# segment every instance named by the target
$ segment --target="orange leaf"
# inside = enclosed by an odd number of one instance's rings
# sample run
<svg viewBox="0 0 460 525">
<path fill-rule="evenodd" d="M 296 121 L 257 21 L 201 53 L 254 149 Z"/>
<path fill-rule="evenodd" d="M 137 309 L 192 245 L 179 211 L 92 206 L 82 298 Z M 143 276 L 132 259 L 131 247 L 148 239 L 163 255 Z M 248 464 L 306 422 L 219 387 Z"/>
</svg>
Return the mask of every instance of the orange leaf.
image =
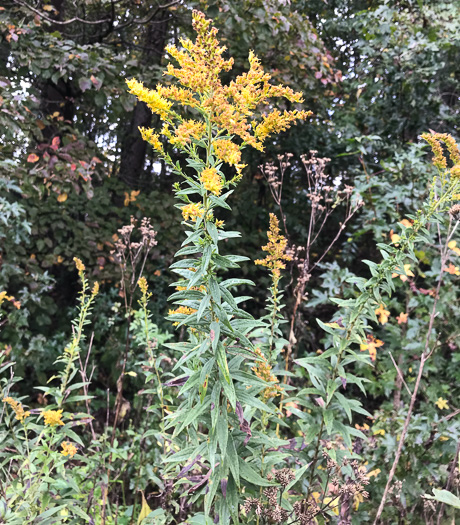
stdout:
<svg viewBox="0 0 460 525">
<path fill-rule="evenodd" d="M 60 144 L 60 138 L 58 137 L 54 137 L 52 141 L 51 148 L 51 149 L 56 150 L 57 150 Z"/>
<path fill-rule="evenodd" d="M 38 162 L 39 158 L 36 154 L 30 154 L 27 159 L 27 162 L 32 163 Z"/>
</svg>

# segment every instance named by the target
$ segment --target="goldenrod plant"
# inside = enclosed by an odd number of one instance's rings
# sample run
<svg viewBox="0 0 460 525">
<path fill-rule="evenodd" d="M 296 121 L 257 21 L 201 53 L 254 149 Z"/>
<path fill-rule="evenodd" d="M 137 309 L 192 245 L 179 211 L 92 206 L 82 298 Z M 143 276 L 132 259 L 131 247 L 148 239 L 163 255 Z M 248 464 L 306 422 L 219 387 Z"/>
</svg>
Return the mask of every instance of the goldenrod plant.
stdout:
<svg viewBox="0 0 460 525">
<path fill-rule="evenodd" d="M 235 186 L 243 175 L 242 150 L 250 146 L 262 151 L 264 142 L 272 134 L 287 130 L 295 121 L 306 119 L 311 113 L 302 109 L 281 110 L 271 108 L 271 98 L 281 97 L 292 103 L 302 103 L 302 96 L 287 87 L 273 85 L 253 52 L 249 56 L 250 69 L 225 85 L 221 81 L 221 74 L 230 70 L 234 60 L 222 58 L 225 50 L 216 39 L 217 31 L 201 12 L 193 12 L 193 26 L 197 34 L 196 42 L 181 39 L 181 49 L 169 45 L 168 52 L 178 65 L 168 64 L 165 74 L 177 82 L 150 90 L 134 79 L 127 82 L 131 92 L 163 120 L 160 134 L 151 129 L 141 129 L 142 136 L 183 180 L 174 186 L 186 230 L 186 238 L 176 256 L 179 260 L 170 267 L 180 278 L 174 285 L 178 290 L 169 298 L 175 305 L 168 318 L 178 327 L 186 326 L 189 341 L 167 345 L 181 357 L 175 367 L 184 383 L 178 394 L 183 402 L 166 418 L 168 438 L 179 451 L 165 458 L 169 473 L 180 485 L 188 481 L 188 472 L 197 462 L 200 467 L 199 480 L 187 490 L 192 501 L 204 500 L 205 516 L 212 514 L 225 524 L 231 515 L 238 524 L 243 491 L 258 493 L 260 487 L 274 485 L 263 476 L 289 453 L 268 452 L 261 463 L 261 449 L 274 449 L 287 443 L 264 431 L 265 423 L 258 431 L 256 420 L 265 414 L 276 415 L 271 393 L 274 381 L 261 367 L 270 367 L 262 353 L 248 336 L 255 328 L 265 326 L 264 321 L 256 320 L 238 306 L 249 297 L 234 296 L 234 289 L 241 284 L 255 284 L 244 279 L 221 279 L 221 273 L 237 267 L 246 257 L 221 254 L 220 242 L 240 235 L 236 231 L 225 231 L 223 221 L 218 218 L 219 208 L 231 210 L 227 202 Z M 185 164 L 173 163 L 163 144 L 164 139 L 187 156 Z M 275 263 L 268 265 L 274 273 L 273 291 L 275 299 L 273 311 L 276 318 L 280 264 Z M 236 174 L 228 180 L 221 169 L 223 162 L 234 167 Z M 186 119 L 178 112 L 187 107 L 192 118 Z M 281 262 L 284 254 L 269 255 Z M 266 111 L 261 115 L 256 111 L 261 107 Z M 276 328 L 273 319 L 271 333 Z"/>
</svg>

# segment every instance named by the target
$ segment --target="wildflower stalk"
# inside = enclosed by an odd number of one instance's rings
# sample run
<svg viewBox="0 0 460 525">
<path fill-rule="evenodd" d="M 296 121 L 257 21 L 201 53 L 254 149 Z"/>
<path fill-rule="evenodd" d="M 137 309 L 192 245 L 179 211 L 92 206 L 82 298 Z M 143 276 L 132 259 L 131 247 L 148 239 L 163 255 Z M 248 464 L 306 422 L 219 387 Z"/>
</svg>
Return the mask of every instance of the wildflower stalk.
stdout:
<svg viewBox="0 0 460 525">
<path fill-rule="evenodd" d="M 264 413 L 274 413 L 274 409 L 259 398 L 259 392 L 273 385 L 249 372 L 246 363 L 262 361 L 250 339 L 252 331 L 267 324 L 255 319 L 237 306 L 244 298 L 234 297 L 231 290 L 241 284 L 255 284 L 245 279 L 220 280 L 219 274 L 247 259 L 236 255 L 221 255 L 219 241 L 239 236 L 239 232 L 227 232 L 215 213 L 221 208 L 230 209 L 227 201 L 242 175 L 241 150 L 248 145 L 262 151 L 264 142 L 269 135 L 287 129 L 298 119 L 305 119 L 310 113 L 296 110 L 280 112 L 275 110 L 259 118 L 254 115 L 257 106 L 267 103 L 270 97 L 283 97 L 292 102 L 301 102 L 301 95 L 281 86 L 273 86 L 253 52 L 249 55 L 250 70 L 225 86 L 219 78 L 220 72 L 230 70 L 233 62 L 222 57 L 224 50 L 216 38 L 217 31 L 202 13 L 193 12 L 193 26 L 197 33 L 197 41 L 181 40 L 182 50 L 170 45 L 167 50 L 180 66 L 167 65 L 167 73 L 178 80 L 178 85 L 157 86 L 156 90 L 148 90 L 135 80 L 127 81 L 131 91 L 165 122 L 160 134 L 148 129 L 141 129 L 142 135 L 181 179 L 183 184 L 175 183 L 174 188 L 184 220 L 187 237 L 175 257 L 188 257 L 174 263 L 170 269 L 180 276 L 171 299 L 177 308 L 170 310 L 168 318 L 178 327 L 185 326 L 188 332 L 188 342 L 167 344 L 182 355 L 175 368 L 182 370 L 180 395 L 187 393 L 180 406 L 165 418 L 165 432 L 172 431 L 168 438 L 180 447 L 190 449 L 189 462 L 200 456 L 205 479 L 192 490 L 202 492 L 205 514 L 209 515 L 212 505 L 219 516 L 229 515 L 238 523 L 240 493 L 244 487 L 271 485 L 259 475 L 261 445 L 250 449 L 246 446 L 252 435 L 252 428 L 245 414 L 264 419 Z M 187 155 L 186 170 L 166 152 L 160 136 Z M 174 104 L 192 107 L 199 116 L 194 120 L 185 120 L 174 109 Z M 228 180 L 221 169 L 223 162 L 235 168 L 237 174 Z M 169 457 L 166 472 L 182 462 L 173 456 Z M 276 331 L 273 323 L 272 343 Z M 264 446 L 272 446 L 268 438 Z"/>
<path fill-rule="evenodd" d="M 426 240 L 420 235 L 427 232 L 425 228 L 439 211 L 446 211 L 447 206 L 460 188 L 460 177 L 447 177 L 444 169 L 433 181 L 430 192 L 429 200 L 425 210 L 419 210 L 411 227 L 404 230 L 398 240 L 399 246 L 395 247 L 382 244 L 378 244 L 384 260 L 378 265 L 367 260 L 372 276 L 370 280 L 360 279 L 356 281 L 361 293 L 353 300 L 346 300 L 332 299 L 335 303 L 346 309 L 345 331 L 338 325 L 319 323 L 324 330 L 333 335 L 333 347 L 338 349 L 337 353 L 332 352 L 334 363 L 328 385 L 328 390 L 321 415 L 320 425 L 315 444 L 309 479 L 308 497 L 311 494 L 320 447 L 321 440 L 326 426 L 325 413 L 335 400 L 335 393 L 339 385 L 337 381 L 339 377 L 347 378 L 342 364 L 344 357 L 352 343 L 359 343 L 364 338 L 363 321 L 364 316 L 375 321 L 374 304 L 382 304 L 381 290 L 390 295 L 394 289 L 391 276 L 394 271 L 403 267 L 404 256 L 413 254 L 414 245 L 419 241 Z M 437 196 L 436 186 L 440 181 L 441 196 Z M 346 333 L 341 337 L 336 334 L 338 330 Z M 355 359 L 349 356 L 347 362 L 352 363 Z M 297 363 L 302 364 L 306 361 L 299 359 Z"/>
<path fill-rule="evenodd" d="M 71 342 L 69 346 L 65 348 L 64 353 L 56 362 L 65 362 L 66 366 L 61 376 L 61 385 L 57 401 L 58 408 L 61 408 L 65 398 L 65 394 L 72 370 L 74 369 L 74 362 L 79 356 L 80 343 L 83 337 L 83 333 L 84 327 L 88 322 L 87 318 L 94 300 L 98 292 L 99 287 L 97 282 L 88 296 L 89 284 L 85 276 L 85 268 L 83 264 L 79 259 L 75 258 L 78 273 L 82 284 L 82 288 L 80 292 L 79 303 L 80 302 L 78 319 L 73 322 L 73 334 Z"/>
</svg>

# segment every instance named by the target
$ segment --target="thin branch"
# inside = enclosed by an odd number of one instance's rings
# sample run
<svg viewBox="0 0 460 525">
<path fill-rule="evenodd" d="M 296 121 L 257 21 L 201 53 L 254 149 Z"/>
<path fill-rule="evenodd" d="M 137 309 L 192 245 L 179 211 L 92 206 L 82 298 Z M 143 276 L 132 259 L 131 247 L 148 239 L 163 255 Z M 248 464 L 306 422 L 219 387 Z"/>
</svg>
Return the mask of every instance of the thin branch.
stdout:
<svg viewBox="0 0 460 525">
<path fill-rule="evenodd" d="M 14 2 L 28 9 L 36 14 L 40 17 L 49 22 L 53 24 L 58 25 L 64 26 L 69 25 L 75 22 L 78 22 L 89 25 L 99 25 L 104 23 L 108 23 L 113 22 L 111 18 L 92 21 L 87 20 L 77 17 L 67 20 L 63 21 L 59 21 L 49 17 L 39 10 L 20 0 L 14 0 Z"/>
</svg>

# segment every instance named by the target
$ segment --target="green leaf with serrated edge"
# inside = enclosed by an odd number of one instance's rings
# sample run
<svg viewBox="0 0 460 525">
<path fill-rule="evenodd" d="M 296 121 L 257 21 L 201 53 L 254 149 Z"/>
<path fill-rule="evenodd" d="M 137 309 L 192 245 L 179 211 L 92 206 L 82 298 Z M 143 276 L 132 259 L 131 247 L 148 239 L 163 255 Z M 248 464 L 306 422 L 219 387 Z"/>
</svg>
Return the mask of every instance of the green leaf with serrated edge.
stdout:
<svg viewBox="0 0 460 525">
<path fill-rule="evenodd" d="M 217 450 L 217 448 L 219 441 L 218 435 L 216 429 L 211 429 L 210 433 L 210 439 L 208 447 L 209 458 L 209 462 L 211 467 L 211 470 L 214 470 L 215 466 L 215 457 Z"/>
<path fill-rule="evenodd" d="M 226 256 L 222 256 L 218 254 L 214 254 L 213 257 L 213 261 L 216 265 L 219 268 L 230 269 L 235 268 L 239 268 L 239 265 L 229 260 L 228 260 Z"/>
<path fill-rule="evenodd" d="M 202 368 L 200 374 L 200 378 L 199 382 L 200 384 L 204 383 L 206 377 L 211 375 L 213 369 L 216 361 L 214 357 L 210 357 L 206 362 Z"/>
<path fill-rule="evenodd" d="M 202 239 L 201 238 L 202 233 L 201 231 L 198 231 L 194 232 L 185 232 L 187 236 L 187 238 L 182 242 L 181 246 L 186 246 L 186 245 L 191 243 L 192 242 L 197 242 Z"/>
<path fill-rule="evenodd" d="M 203 276 L 202 269 L 198 270 L 190 280 L 187 286 L 187 289 L 189 289 L 196 285 L 202 280 Z"/>
<path fill-rule="evenodd" d="M 67 425 L 60 430 L 66 435 L 66 436 L 70 438 L 81 446 L 84 447 L 84 444 L 81 439 L 74 431 L 67 427 Z"/>
<path fill-rule="evenodd" d="M 216 429 L 217 433 L 219 447 L 224 457 L 227 451 L 228 435 L 228 421 L 227 410 L 225 404 L 222 407 L 221 413 L 218 418 L 217 423 Z"/>
<path fill-rule="evenodd" d="M 203 273 L 207 271 L 209 264 L 211 260 L 212 252 L 212 248 L 209 244 L 203 249 L 202 261 L 201 265 Z"/>
<path fill-rule="evenodd" d="M 240 486 L 240 480 L 239 459 L 236 450 L 232 435 L 230 434 L 228 435 L 227 452 L 227 456 L 228 464 L 234 480 L 238 489 Z"/>
<path fill-rule="evenodd" d="M 276 484 L 272 483 L 267 480 L 263 478 L 245 461 L 241 458 L 239 458 L 239 467 L 240 477 L 253 484 L 257 486 L 276 486 Z"/>
<path fill-rule="evenodd" d="M 350 405 L 347 399 L 341 394 L 337 392 L 336 391 L 335 396 L 340 406 L 344 409 L 348 417 L 350 424 L 352 420 L 352 414 Z"/>
<path fill-rule="evenodd" d="M 237 263 L 251 260 L 249 257 L 237 255 L 226 255 L 225 257 L 229 260 L 235 263 Z M 278 298 L 279 298 L 283 295 L 281 294 L 282 293 L 278 294 Z"/>
<path fill-rule="evenodd" d="M 222 231 L 219 231 L 218 239 L 221 240 L 223 240 L 231 238 L 239 238 L 241 237 L 241 233 L 237 231 L 225 231 L 225 232 L 221 230 Z"/>
<path fill-rule="evenodd" d="M 231 210 L 231 207 L 226 203 L 224 199 L 218 197 L 213 195 L 211 195 L 210 198 L 210 200 L 213 205 L 213 207 L 218 206 L 228 210 Z"/>
<path fill-rule="evenodd" d="M 208 490 L 205 496 L 205 515 L 208 516 L 217 491 L 220 485 L 220 467 L 217 467 L 215 471 L 211 476 L 207 484 L 207 488 Z"/>
</svg>

